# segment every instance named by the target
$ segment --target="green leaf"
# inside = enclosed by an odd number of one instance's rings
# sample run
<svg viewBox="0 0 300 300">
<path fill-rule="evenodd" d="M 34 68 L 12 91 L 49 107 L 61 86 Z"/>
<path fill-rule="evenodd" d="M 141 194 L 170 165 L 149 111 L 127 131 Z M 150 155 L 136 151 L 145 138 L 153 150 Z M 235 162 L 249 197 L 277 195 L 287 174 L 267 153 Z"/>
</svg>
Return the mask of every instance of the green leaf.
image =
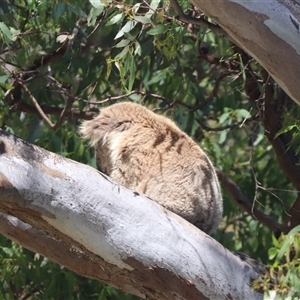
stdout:
<svg viewBox="0 0 300 300">
<path fill-rule="evenodd" d="M 218 143 L 221 144 L 225 142 L 227 135 L 227 130 L 223 130 L 220 135 L 219 138 L 219 139 Z"/>
<path fill-rule="evenodd" d="M 101 0 L 91 0 L 89 1 L 94 8 L 99 8 L 104 7 L 104 5 Z"/>
<path fill-rule="evenodd" d="M 116 48 L 119 48 L 127 46 L 131 41 L 132 40 L 124 39 L 120 41 L 116 46 Z"/>
<path fill-rule="evenodd" d="M 124 68 L 126 73 L 129 73 L 129 78 L 127 90 L 131 91 L 136 77 L 136 66 L 135 62 L 134 57 L 130 54 L 128 58 L 126 61 Z"/>
<path fill-rule="evenodd" d="M 9 40 L 10 42 L 12 39 L 12 35 L 9 28 L 2 22 L 0 22 L 0 30 L 2 33 L 5 39 Z"/>
<path fill-rule="evenodd" d="M 276 256 L 278 252 L 279 251 L 275 248 L 270 248 L 268 251 L 268 255 L 270 260 L 274 259 Z"/>
<path fill-rule="evenodd" d="M 68 10 L 74 14 L 81 17 L 85 17 L 86 15 L 86 13 L 78 7 L 71 5 L 72 4 L 67 4 Z"/>
<path fill-rule="evenodd" d="M 152 0 L 150 4 L 150 7 L 149 11 L 145 14 L 145 18 L 146 17 L 150 18 L 156 11 L 157 7 L 158 8 L 160 1 L 161 0 Z"/>
<path fill-rule="evenodd" d="M 10 90 L 14 88 L 13 86 L 6 83 L 0 83 L 0 85 L 3 89 L 8 90 Z"/>
<path fill-rule="evenodd" d="M 4 75 L 0 76 L 0 83 L 5 83 L 10 76 L 11 75 Z"/>
<path fill-rule="evenodd" d="M 161 1 L 159 0 L 152 0 L 150 6 L 150 7 L 152 10 L 156 10 L 158 8 L 159 4 Z"/>
<path fill-rule="evenodd" d="M 300 232 L 300 225 L 298 225 L 292 229 L 288 234 L 289 235 L 294 235 L 296 233 Z"/>
<path fill-rule="evenodd" d="M 134 28 L 137 23 L 136 21 L 132 20 L 129 21 L 123 26 L 121 30 L 125 33 L 129 32 Z"/>
<path fill-rule="evenodd" d="M 248 110 L 244 109 L 239 109 L 235 111 L 236 115 L 239 121 L 240 120 L 246 119 L 251 117 L 251 115 Z"/>
<path fill-rule="evenodd" d="M 101 6 L 97 7 L 99 8 L 92 7 L 90 12 L 87 18 L 88 24 L 90 26 L 94 26 L 97 20 L 97 18 L 103 11 L 105 6 L 103 5 Z"/>
<path fill-rule="evenodd" d="M 115 59 L 119 59 L 125 56 L 129 50 L 129 46 L 125 46 L 127 47 L 124 47 L 122 51 L 115 57 Z"/>
<path fill-rule="evenodd" d="M 141 56 L 141 46 L 139 42 L 137 40 L 134 45 L 135 47 L 135 49 L 134 54 L 137 55 Z"/>
<path fill-rule="evenodd" d="M 298 126 L 294 124 L 292 125 L 287 125 L 282 127 L 276 134 L 274 138 L 275 139 L 282 134 L 283 134 L 293 129 L 297 129 L 298 127 Z"/>
<path fill-rule="evenodd" d="M 121 37 L 126 33 L 130 31 L 136 26 L 137 22 L 133 20 L 131 20 L 127 22 L 121 29 L 115 37 L 114 39 L 117 39 Z"/>
<path fill-rule="evenodd" d="M 222 114 L 219 119 L 219 123 L 223 124 L 229 117 L 230 116 L 230 112 L 226 112 Z"/>
<path fill-rule="evenodd" d="M 3 247 L 2 249 L 4 253 L 8 255 L 10 257 L 12 257 L 14 253 L 12 249 L 11 248 Z"/>
<path fill-rule="evenodd" d="M 150 18 L 143 16 L 134 16 L 134 20 L 143 24 L 149 24 L 150 22 Z"/>
<path fill-rule="evenodd" d="M 10 31 L 12 36 L 11 41 L 16 41 L 18 39 L 18 35 L 20 32 L 20 30 L 18 30 L 12 27 L 10 27 Z"/>
<path fill-rule="evenodd" d="M 66 9 L 66 4 L 64 3 L 59 3 L 55 5 L 52 10 L 52 14 L 55 19 L 57 19 L 62 16 Z"/>
<path fill-rule="evenodd" d="M 279 251 L 277 256 L 277 260 L 279 260 L 280 261 L 285 254 L 289 252 L 289 248 L 291 244 L 291 238 L 288 236 L 286 236 L 284 240 L 280 250 Z"/>
<path fill-rule="evenodd" d="M 142 3 L 137 3 L 131 8 L 133 9 L 131 9 L 133 14 L 135 15 L 140 7 Z"/>
<path fill-rule="evenodd" d="M 169 28 L 165 25 L 163 24 L 159 24 L 157 25 L 153 28 L 148 31 L 147 30 L 147 34 L 152 35 L 156 35 L 165 33 L 168 29 Z"/>
<path fill-rule="evenodd" d="M 106 24 L 106 26 L 112 25 L 117 23 L 121 20 L 123 19 L 124 15 L 125 14 L 121 13 L 119 14 L 118 14 L 112 17 Z"/>
</svg>

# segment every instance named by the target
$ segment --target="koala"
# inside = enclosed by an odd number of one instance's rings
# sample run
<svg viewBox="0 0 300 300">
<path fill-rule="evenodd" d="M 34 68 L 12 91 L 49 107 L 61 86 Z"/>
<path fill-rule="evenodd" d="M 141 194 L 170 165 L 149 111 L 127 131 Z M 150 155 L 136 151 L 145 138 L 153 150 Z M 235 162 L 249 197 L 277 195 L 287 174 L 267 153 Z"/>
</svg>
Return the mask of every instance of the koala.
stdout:
<svg viewBox="0 0 300 300">
<path fill-rule="evenodd" d="M 106 174 L 119 184 L 144 194 L 164 207 L 185 219 L 203 231 L 209 234 L 213 233 L 221 221 L 223 210 L 223 202 L 217 177 L 212 163 L 203 151 L 188 135 L 183 132 L 168 118 L 158 115 L 141 105 L 129 102 L 121 102 L 102 109 L 99 115 L 92 120 L 83 122 L 80 128 L 80 132 L 83 137 L 90 140 L 90 144 L 95 148 L 97 166 L 100 171 Z"/>
</svg>

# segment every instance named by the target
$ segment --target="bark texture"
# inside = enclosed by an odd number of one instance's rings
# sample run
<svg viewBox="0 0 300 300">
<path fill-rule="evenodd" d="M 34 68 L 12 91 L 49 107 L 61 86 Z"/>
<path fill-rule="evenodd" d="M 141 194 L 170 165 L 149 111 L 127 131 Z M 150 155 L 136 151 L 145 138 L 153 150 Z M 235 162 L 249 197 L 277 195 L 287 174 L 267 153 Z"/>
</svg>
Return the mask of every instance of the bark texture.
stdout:
<svg viewBox="0 0 300 300">
<path fill-rule="evenodd" d="M 147 198 L 112 182 L 108 178 L 92 168 L 64 158 L 32 145 L 0 130 L 0 212 L 0 229 L 2 233 L 32 250 L 37 251 L 44 255 L 82 275 L 94 278 L 125 291 L 146 299 L 262 299 L 262 295 L 251 289 L 251 283 L 259 276 L 250 266 L 231 253 L 213 239 L 186 221 Z"/>
<path fill-rule="evenodd" d="M 300 62 L 300 2 L 295 0 L 281 0 L 263 1 L 249 0 L 245 1 L 235 0 L 222 0 L 218 1 L 196 0 L 191 0 L 198 8 L 209 16 L 227 32 L 237 44 L 257 60 L 272 76 L 277 82 L 296 103 L 300 104 L 299 76 Z"/>
</svg>

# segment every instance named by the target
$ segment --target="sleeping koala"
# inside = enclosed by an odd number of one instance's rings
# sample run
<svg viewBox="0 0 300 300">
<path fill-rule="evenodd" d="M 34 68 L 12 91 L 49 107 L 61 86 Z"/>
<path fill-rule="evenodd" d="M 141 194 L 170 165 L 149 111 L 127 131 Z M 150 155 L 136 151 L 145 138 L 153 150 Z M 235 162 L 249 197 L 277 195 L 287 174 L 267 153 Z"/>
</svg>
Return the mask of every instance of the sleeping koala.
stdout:
<svg viewBox="0 0 300 300">
<path fill-rule="evenodd" d="M 212 163 L 200 147 L 170 120 L 164 116 L 158 115 L 140 105 L 128 102 L 122 102 L 102 109 L 99 115 L 92 120 L 83 122 L 80 128 L 80 132 L 84 138 L 89 139 L 96 152 L 96 159 L 99 170 L 109 176 L 116 182 L 126 187 L 146 195 L 166 208 L 182 217 L 202 230 L 209 234 L 216 230 L 221 220 L 223 211 L 223 202 L 218 181 Z"/>
</svg>

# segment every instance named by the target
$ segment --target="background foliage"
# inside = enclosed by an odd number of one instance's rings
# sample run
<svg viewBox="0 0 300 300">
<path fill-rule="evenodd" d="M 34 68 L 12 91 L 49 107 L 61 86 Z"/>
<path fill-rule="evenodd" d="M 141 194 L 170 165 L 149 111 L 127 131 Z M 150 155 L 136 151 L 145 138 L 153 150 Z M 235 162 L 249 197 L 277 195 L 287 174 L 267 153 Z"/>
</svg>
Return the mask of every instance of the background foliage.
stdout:
<svg viewBox="0 0 300 300">
<path fill-rule="evenodd" d="M 271 271 L 279 271 L 279 284 L 270 288 L 284 292 L 284 297 L 295 297 L 300 294 L 299 277 L 299 262 L 300 230 L 299 226 L 289 233 L 288 220 L 297 197 L 297 188 L 279 163 L 270 140 L 284 137 L 286 150 L 294 154 L 294 166 L 299 168 L 299 109 L 264 72 L 259 64 L 224 37 L 207 28 L 211 21 L 201 12 L 186 1 L 180 1 L 180 5 L 188 16 L 198 19 L 196 24 L 187 24 L 176 18 L 177 14 L 168 1 L 135 1 L 129 0 L 125 2 L 92 0 L 88 4 L 81 1 L 10 0 L 0 2 L 0 87 L 0 126 L 30 142 L 77 161 L 94 165 L 93 153 L 77 134 L 77 128 L 82 119 L 90 119 L 101 107 L 125 99 L 138 102 L 175 120 L 178 125 L 202 146 L 217 167 L 233 180 L 250 201 L 252 207 L 273 218 L 275 224 L 282 224 L 284 235 L 280 236 L 280 231 L 269 226 L 237 204 L 224 185 L 224 218 L 215 238 L 232 251 L 241 251 L 272 266 Z M 1 236 L 0 241 L 0 297 L 4 299 L 134 299 L 99 283 L 76 275 L 38 255 L 31 253 Z M 270 127 L 265 119 L 270 98 L 267 87 L 271 87 L 272 92 L 270 105 L 276 113 L 278 122 Z M 45 114 L 38 112 L 39 107 Z"/>
</svg>

